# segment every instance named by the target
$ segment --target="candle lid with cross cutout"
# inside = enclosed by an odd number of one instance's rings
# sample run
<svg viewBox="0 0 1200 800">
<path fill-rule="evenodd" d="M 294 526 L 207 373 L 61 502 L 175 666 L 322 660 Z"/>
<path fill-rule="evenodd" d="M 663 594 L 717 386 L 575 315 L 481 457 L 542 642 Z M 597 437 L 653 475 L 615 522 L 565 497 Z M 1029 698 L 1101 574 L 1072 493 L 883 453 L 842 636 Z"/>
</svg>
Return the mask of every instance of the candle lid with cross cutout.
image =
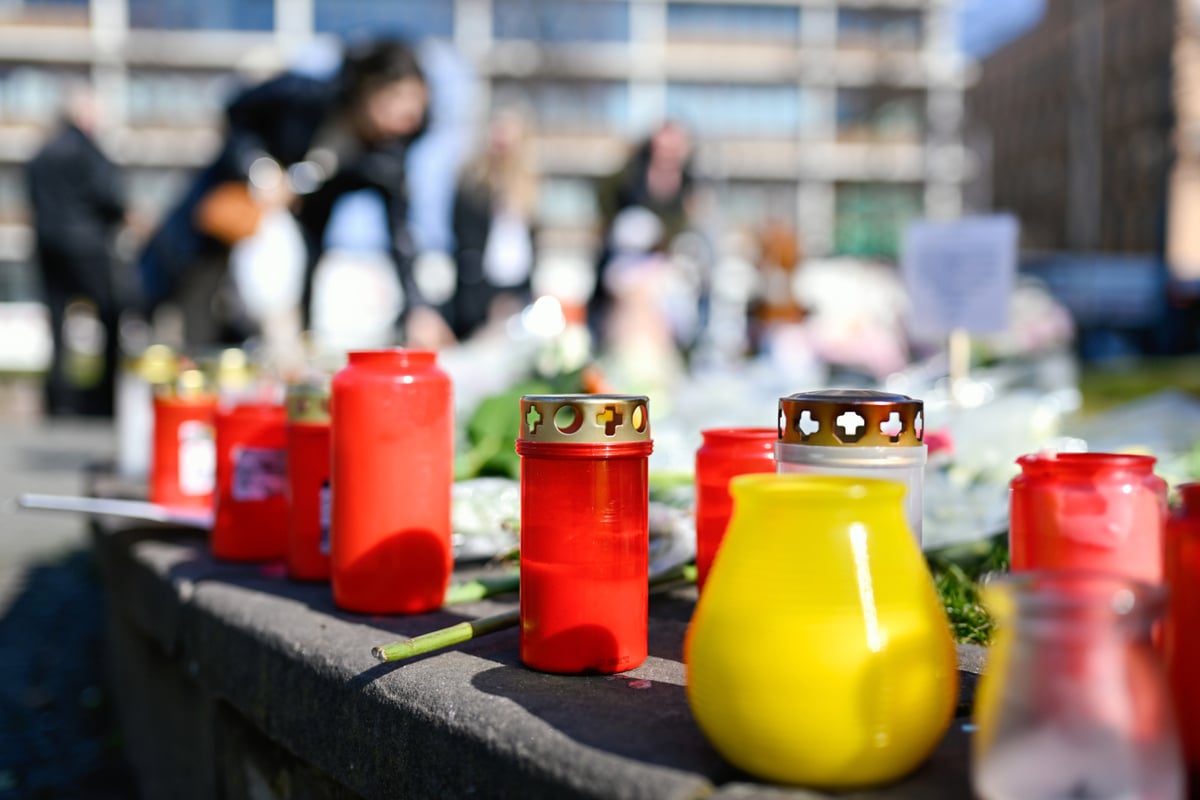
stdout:
<svg viewBox="0 0 1200 800">
<path fill-rule="evenodd" d="M 923 444 L 924 427 L 923 402 L 905 395 L 867 390 L 847 390 L 833 389 L 793 394 L 779 400 L 778 429 L 779 441 L 790 444 L 842 447 L 917 447 Z"/>
<path fill-rule="evenodd" d="M 651 441 L 648 408 L 649 398 L 641 395 L 563 394 L 558 395 L 525 395 L 520 402 L 521 418 L 520 441 L 593 444 L 613 444 Z"/>
</svg>

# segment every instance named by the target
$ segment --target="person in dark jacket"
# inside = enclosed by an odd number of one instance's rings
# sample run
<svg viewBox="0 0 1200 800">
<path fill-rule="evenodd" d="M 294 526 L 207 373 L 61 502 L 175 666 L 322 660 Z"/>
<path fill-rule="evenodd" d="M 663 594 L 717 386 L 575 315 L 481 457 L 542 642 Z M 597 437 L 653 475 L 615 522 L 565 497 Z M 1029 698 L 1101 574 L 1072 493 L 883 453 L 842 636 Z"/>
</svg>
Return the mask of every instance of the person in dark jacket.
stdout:
<svg viewBox="0 0 1200 800">
<path fill-rule="evenodd" d="M 595 271 L 595 286 L 589 305 L 589 323 L 603 337 L 605 320 L 613 300 L 604 278 L 612 259 L 623 247 L 623 243 L 613 241 L 616 224 L 624 212 L 633 209 L 643 209 L 653 215 L 658 224 L 655 240 L 649 247 L 652 252 L 663 252 L 673 239 L 688 228 L 694 185 L 691 136 L 679 122 L 666 121 L 636 148 L 629 160 L 616 172 L 600 180 L 597 186 L 596 197 L 600 216 L 602 241 Z"/>
<path fill-rule="evenodd" d="M 529 135 L 526 120 L 514 110 L 497 113 L 489 126 L 486 140 L 480 152 L 464 169 L 458 185 L 453 208 L 453 230 L 455 238 L 456 287 L 449 313 L 455 334 L 460 339 L 466 339 L 490 321 L 502 319 L 520 310 L 530 299 L 531 275 L 535 260 L 534 221 L 536 211 L 538 180 L 529 149 Z"/>
<path fill-rule="evenodd" d="M 52 329 L 53 357 L 45 385 L 45 411 L 52 416 L 77 414 L 112 416 L 114 383 L 119 354 L 118 321 L 120 310 L 116 277 L 115 239 L 124 221 L 126 208 L 122 177 L 118 168 L 107 158 L 92 138 L 98 117 L 98 105 L 90 89 L 77 88 L 72 91 L 62 123 L 26 167 L 41 281 Z M 64 329 L 71 303 L 90 304 L 103 336 L 103 367 L 99 379 L 81 386 L 81 378 L 69 370 Z"/>
<path fill-rule="evenodd" d="M 206 205 L 218 188 L 234 182 L 248 186 L 251 203 L 260 207 L 287 206 L 293 210 L 306 238 L 308 256 L 302 312 L 309 314 L 313 272 L 322 252 L 324 231 L 336 201 L 345 194 L 367 188 L 379 192 L 388 213 L 391 255 L 406 297 L 405 328 L 409 345 L 436 346 L 452 336 L 442 317 L 425 302 L 413 276 L 414 247 L 407 223 L 408 204 L 404 163 L 407 148 L 427 127 L 428 91 L 415 54 L 404 42 L 380 39 L 349 48 L 338 76 L 324 80 L 288 73 L 239 94 L 227 108 L 228 137 L 215 162 L 200 174 L 189 192 L 148 244 L 140 263 L 147 304 L 152 307 L 178 291 L 181 277 L 197 263 L 226 257 L 229 245 L 246 231 L 220 229 L 212 220 L 234 218 L 239 214 L 214 213 Z"/>
</svg>

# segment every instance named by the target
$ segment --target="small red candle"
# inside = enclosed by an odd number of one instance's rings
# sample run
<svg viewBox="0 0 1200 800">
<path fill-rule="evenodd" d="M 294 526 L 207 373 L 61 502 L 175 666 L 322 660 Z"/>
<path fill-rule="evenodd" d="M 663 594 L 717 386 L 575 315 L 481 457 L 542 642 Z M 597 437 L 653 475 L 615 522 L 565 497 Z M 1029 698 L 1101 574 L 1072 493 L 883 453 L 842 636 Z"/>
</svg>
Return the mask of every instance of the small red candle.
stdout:
<svg viewBox="0 0 1200 800">
<path fill-rule="evenodd" d="M 287 550 L 286 453 L 286 410 L 282 404 L 254 402 L 218 409 L 216 420 L 217 486 L 215 517 L 210 543 L 215 558 L 236 561 L 264 561 L 284 558 Z"/>
<path fill-rule="evenodd" d="M 1166 483 L 1153 473 L 1154 458 L 1147 456 L 1099 453 L 1030 454 L 1017 459 L 1023 472 L 1011 481 L 1010 510 L 1010 549 L 1012 570 L 1045 569 L 1070 569 L 1109 573 L 1160 585 L 1163 579 L 1163 540 L 1166 517 Z"/>
<path fill-rule="evenodd" d="M 153 448 L 148 490 L 148 497 L 151 502 L 170 507 L 208 509 L 212 507 L 215 478 L 214 469 L 214 430 L 216 397 L 206 391 L 203 375 L 197 370 L 188 370 L 181 375 L 177 386 L 164 386 L 153 402 L 154 416 Z"/>
<path fill-rule="evenodd" d="M 1179 504 L 1168 519 L 1166 555 L 1166 578 L 1169 588 L 1167 617 L 1164 629 L 1164 641 L 1169 677 L 1186 761 L 1193 776 L 1200 776 L 1200 483 L 1189 483 L 1178 486 Z"/>
<path fill-rule="evenodd" d="M 648 460 L 651 447 L 647 397 L 615 395 L 530 395 L 521 400 L 521 432 L 515 448 L 521 457 L 521 527 L 520 658 L 530 668 L 555 673 L 614 673 L 638 667 L 647 657 L 648 591 Z"/>
<path fill-rule="evenodd" d="M 299 580 L 330 580 L 330 441 L 329 392 L 327 382 L 296 384 L 288 387 L 287 462 L 288 536 L 287 569 L 289 577 Z"/>
<path fill-rule="evenodd" d="M 777 469 L 774 452 L 779 432 L 773 428 L 725 428 L 702 431 L 702 444 L 695 456 L 696 521 L 697 552 L 696 559 L 698 588 L 702 589 L 727 527 L 733 504 L 728 488 L 729 479 L 739 474 L 773 472 Z"/>
</svg>

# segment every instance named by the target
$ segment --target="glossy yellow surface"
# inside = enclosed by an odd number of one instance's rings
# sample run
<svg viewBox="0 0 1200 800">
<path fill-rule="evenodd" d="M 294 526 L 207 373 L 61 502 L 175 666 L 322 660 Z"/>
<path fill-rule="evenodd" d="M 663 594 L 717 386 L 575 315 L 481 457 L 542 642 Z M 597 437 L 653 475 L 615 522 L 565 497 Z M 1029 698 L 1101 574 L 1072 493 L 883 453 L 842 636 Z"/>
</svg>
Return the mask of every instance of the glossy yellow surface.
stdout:
<svg viewBox="0 0 1200 800">
<path fill-rule="evenodd" d="M 904 520 L 901 484 L 886 481 L 798 474 L 759 474 L 734 478 L 730 487 L 736 503 L 733 516 L 685 641 L 689 702 L 700 727 L 717 750 L 733 764 L 765 780 L 830 789 L 846 789 L 890 783 L 915 769 L 934 749 L 950 724 L 957 699 L 957 660 L 948 622 L 923 558 Z"/>
</svg>

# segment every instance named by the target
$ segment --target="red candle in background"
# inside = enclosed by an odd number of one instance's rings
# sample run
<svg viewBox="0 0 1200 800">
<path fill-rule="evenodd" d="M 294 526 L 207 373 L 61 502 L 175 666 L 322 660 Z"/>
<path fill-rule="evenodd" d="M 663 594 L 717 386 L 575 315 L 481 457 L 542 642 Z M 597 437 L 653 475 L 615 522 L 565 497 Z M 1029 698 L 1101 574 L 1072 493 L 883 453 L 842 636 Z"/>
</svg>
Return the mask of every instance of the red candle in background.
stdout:
<svg viewBox="0 0 1200 800">
<path fill-rule="evenodd" d="M 648 457 L 652 449 L 647 397 L 614 395 L 533 395 L 522 398 L 520 436 L 515 446 L 521 457 L 521 526 L 520 658 L 530 668 L 556 673 L 619 672 L 639 666 L 647 656 L 648 593 Z"/>
<path fill-rule="evenodd" d="M 1178 486 L 1179 503 L 1168 519 L 1166 549 L 1166 578 L 1168 585 L 1168 606 L 1164 637 L 1168 673 L 1185 757 L 1195 786 L 1200 774 L 1200 483 L 1189 483 Z"/>
<path fill-rule="evenodd" d="M 1010 553 L 1012 570 L 1045 569 L 1070 569 L 1106 572 L 1160 585 L 1163 579 L 1163 540 L 1166 517 L 1166 483 L 1152 472 L 1155 459 L 1148 456 L 1098 453 L 1029 454 L 1016 460 L 1023 472 L 1011 482 L 1010 509 Z"/>
<path fill-rule="evenodd" d="M 216 398 L 207 391 L 204 376 L 199 370 L 188 370 L 181 375 L 175 385 L 166 385 L 153 399 L 154 431 L 148 497 L 151 502 L 170 507 L 208 509 L 212 507 L 215 481 L 214 431 Z"/>
<path fill-rule="evenodd" d="M 696 519 L 697 552 L 696 559 L 698 588 L 702 589 L 725 532 L 732 509 L 733 502 L 728 490 L 729 479 L 737 475 L 751 473 L 774 472 L 776 468 L 774 450 L 779 432 L 773 428 L 726 428 L 702 431 L 703 441 L 695 456 Z"/>
<path fill-rule="evenodd" d="M 287 475 L 288 529 L 287 569 L 289 577 L 299 580 L 328 580 L 330 575 L 330 440 L 329 389 L 327 381 L 289 385 L 286 402 L 288 413 L 287 436 Z"/>
<path fill-rule="evenodd" d="M 331 398 L 332 584 L 335 603 L 343 609 L 365 613 L 421 613 L 441 607 L 452 573 L 451 513 L 454 435 L 452 386 L 449 377 L 437 366 L 435 352 L 394 349 L 350 352 L 348 365 L 333 377 Z"/>
<path fill-rule="evenodd" d="M 263 561 L 285 558 L 287 549 L 286 452 L 286 408 L 280 403 L 252 402 L 218 409 L 216 418 L 217 486 L 215 517 L 210 543 L 215 558 L 237 561 Z"/>
</svg>

